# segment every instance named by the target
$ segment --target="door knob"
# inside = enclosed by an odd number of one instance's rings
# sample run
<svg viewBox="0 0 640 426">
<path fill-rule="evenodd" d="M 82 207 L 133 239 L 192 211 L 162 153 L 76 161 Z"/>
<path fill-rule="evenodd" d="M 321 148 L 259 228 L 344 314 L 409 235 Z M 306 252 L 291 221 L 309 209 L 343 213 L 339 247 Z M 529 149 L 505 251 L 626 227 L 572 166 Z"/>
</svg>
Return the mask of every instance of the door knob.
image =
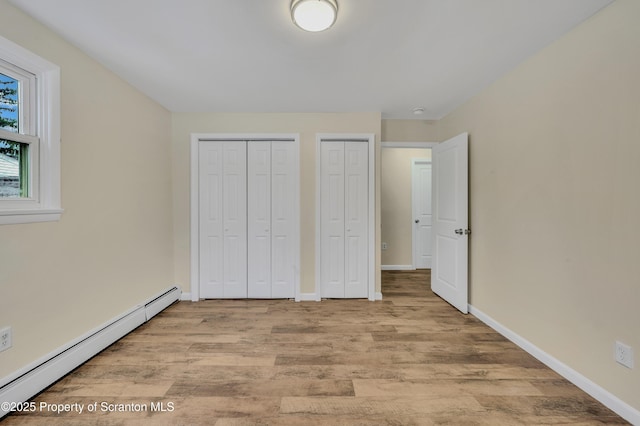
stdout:
<svg viewBox="0 0 640 426">
<path fill-rule="evenodd" d="M 469 229 L 457 229 L 453 232 L 458 235 L 469 235 L 471 232 L 471 230 Z"/>
<path fill-rule="evenodd" d="M 421 221 L 419 219 L 415 219 L 415 223 L 419 223 Z"/>
</svg>

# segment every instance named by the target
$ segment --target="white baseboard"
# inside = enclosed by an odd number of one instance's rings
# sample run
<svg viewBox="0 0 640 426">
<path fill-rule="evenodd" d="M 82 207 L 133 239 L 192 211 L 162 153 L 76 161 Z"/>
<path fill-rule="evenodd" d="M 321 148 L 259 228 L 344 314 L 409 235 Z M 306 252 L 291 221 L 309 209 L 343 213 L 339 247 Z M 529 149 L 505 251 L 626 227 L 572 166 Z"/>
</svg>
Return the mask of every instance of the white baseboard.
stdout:
<svg viewBox="0 0 640 426">
<path fill-rule="evenodd" d="M 382 300 L 383 298 L 383 296 L 381 292 L 376 292 L 375 295 L 375 300 Z"/>
<path fill-rule="evenodd" d="M 180 300 L 183 301 L 191 301 L 191 293 L 189 292 L 183 292 L 181 295 Z"/>
<path fill-rule="evenodd" d="M 640 425 L 640 411 L 631 406 L 600 386 L 544 351 L 535 345 L 501 324 L 478 309 L 469 304 L 469 312 L 473 315 L 537 359 L 587 393 L 632 424 L 635 425 Z"/>
<path fill-rule="evenodd" d="M 172 287 L 151 298 L 146 302 L 136 306 L 107 322 L 10 375 L 0 380 L 0 401 L 17 403 L 26 401 L 60 379 L 65 375 L 91 358 L 150 319 L 171 304 L 180 298 L 180 287 Z M 4 407 L 0 409 L 0 419 L 10 413 Z"/>
<path fill-rule="evenodd" d="M 417 269 L 412 265 L 381 265 L 381 270 L 398 270 L 396 271 L 410 270 L 412 271 Z"/>
</svg>

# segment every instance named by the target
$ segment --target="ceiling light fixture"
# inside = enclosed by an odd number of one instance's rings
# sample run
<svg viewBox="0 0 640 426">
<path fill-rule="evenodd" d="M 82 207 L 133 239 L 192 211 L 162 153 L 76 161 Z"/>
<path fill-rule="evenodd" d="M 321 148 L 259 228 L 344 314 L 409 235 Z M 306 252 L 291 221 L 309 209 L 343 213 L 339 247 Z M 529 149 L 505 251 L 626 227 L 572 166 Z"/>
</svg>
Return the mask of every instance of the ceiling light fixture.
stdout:
<svg viewBox="0 0 640 426">
<path fill-rule="evenodd" d="M 425 110 L 423 107 L 417 107 L 413 109 L 413 114 L 416 115 L 420 115 L 424 114 Z"/>
<path fill-rule="evenodd" d="M 292 0 L 290 7 L 292 20 L 297 26 L 306 31 L 315 32 L 323 31 L 331 27 L 335 22 L 337 18 L 337 13 L 338 9 L 337 0 Z"/>
</svg>

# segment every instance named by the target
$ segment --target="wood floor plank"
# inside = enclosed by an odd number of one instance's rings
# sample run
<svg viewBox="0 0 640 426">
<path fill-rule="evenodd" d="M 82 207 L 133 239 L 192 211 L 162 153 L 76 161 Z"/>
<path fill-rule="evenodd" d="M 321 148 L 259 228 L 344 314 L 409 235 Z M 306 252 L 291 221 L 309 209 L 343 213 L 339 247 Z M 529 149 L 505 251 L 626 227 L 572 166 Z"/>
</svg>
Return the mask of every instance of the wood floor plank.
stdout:
<svg viewBox="0 0 640 426">
<path fill-rule="evenodd" d="M 282 425 L 408 426 L 413 425 L 622 425 L 628 423 L 471 315 L 461 314 L 429 291 L 430 271 L 382 271 L 384 300 L 375 302 L 364 300 L 328 300 L 298 303 L 288 300 L 214 300 L 176 303 L 35 397 L 36 404 L 105 404 L 109 407 L 144 406 L 146 410 L 104 410 L 58 413 L 45 410 L 11 415 L 2 420 L 2 426 L 25 425 L 215 425 L 219 426 Z"/>
<path fill-rule="evenodd" d="M 452 397 L 369 397 L 365 398 L 357 397 L 283 397 L 280 412 L 284 414 L 335 415 L 352 415 L 372 417 L 377 416 L 423 416 L 436 415 L 445 413 L 450 416 L 467 415 L 486 412 L 475 398 L 466 396 Z"/>
<path fill-rule="evenodd" d="M 615 414 L 586 394 L 581 395 L 559 396 L 503 396 L 499 397 L 493 396 L 476 396 L 476 400 L 486 409 L 490 411 L 543 417 L 552 416 L 581 416 L 587 413 L 597 419 L 608 418 L 616 418 Z"/>
<path fill-rule="evenodd" d="M 263 379 L 261 380 L 229 380 L 207 381 L 199 380 L 195 382 L 191 381 L 178 381 L 166 392 L 165 397 L 178 396 L 221 396 L 234 397 L 253 396 L 257 397 L 272 396 L 355 396 L 352 380 L 320 379 L 311 381 L 304 379 Z"/>
<path fill-rule="evenodd" d="M 538 396 L 544 395 L 541 391 L 526 380 L 452 380 L 448 379 L 440 380 L 409 380 L 399 381 L 395 380 L 361 379 L 353 379 L 353 386 L 357 397 L 430 396 L 449 396 L 454 397 L 462 395 L 474 396 L 478 395 L 499 396 L 511 396 L 515 395 Z"/>
</svg>

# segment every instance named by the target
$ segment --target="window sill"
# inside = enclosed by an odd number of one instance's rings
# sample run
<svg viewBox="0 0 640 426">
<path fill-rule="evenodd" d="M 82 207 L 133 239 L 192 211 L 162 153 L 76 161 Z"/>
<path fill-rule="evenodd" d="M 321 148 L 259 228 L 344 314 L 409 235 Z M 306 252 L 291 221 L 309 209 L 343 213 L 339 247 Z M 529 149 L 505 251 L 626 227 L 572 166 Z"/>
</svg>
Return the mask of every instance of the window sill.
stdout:
<svg viewBox="0 0 640 426">
<path fill-rule="evenodd" d="M 30 223 L 59 221 L 63 211 L 62 209 L 35 209 L 31 210 L 10 210 L 0 211 L 0 225 L 11 224 L 19 224 Z"/>
</svg>

